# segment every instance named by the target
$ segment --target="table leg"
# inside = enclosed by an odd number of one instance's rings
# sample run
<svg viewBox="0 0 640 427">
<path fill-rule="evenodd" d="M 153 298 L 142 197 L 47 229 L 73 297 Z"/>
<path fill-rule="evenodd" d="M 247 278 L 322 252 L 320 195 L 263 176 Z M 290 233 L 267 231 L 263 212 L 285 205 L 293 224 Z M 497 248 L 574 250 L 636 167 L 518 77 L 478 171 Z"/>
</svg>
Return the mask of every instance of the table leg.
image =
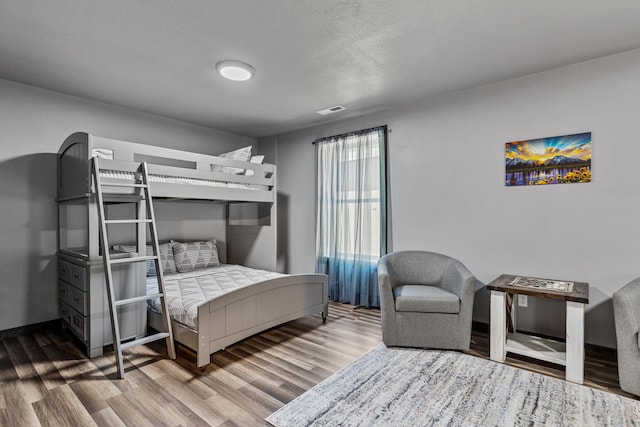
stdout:
<svg viewBox="0 0 640 427">
<path fill-rule="evenodd" d="M 517 332 L 516 317 L 516 305 L 517 307 L 516 301 L 518 297 L 517 294 L 506 293 L 506 314 L 507 334 L 510 332 Z"/>
<path fill-rule="evenodd" d="M 566 380 L 580 384 L 583 384 L 584 362 L 584 304 L 570 301 L 566 301 Z"/>
<path fill-rule="evenodd" d="M 506 338 L 506 292 L 491 291 L 491 302 L 490 325 L 490 359 L 497 362 L 503 363 L 505 360 L 506 352 L 505 348 Z"/>
</svg>

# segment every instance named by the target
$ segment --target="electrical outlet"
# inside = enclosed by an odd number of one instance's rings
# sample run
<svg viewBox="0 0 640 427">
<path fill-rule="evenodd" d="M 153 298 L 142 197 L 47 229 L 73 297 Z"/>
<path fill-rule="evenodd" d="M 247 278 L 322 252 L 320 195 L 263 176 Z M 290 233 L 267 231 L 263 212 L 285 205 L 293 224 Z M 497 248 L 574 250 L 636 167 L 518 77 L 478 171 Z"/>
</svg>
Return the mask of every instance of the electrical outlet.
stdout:
<svg viewBox="0 0 640 427">
<path fill-rule="evenodd" d="M 528 307 L 528 296 L 526 295 L 518 295 L 518 306 L 520 307 L 524 307 L 524 308 Z"/>
</svg>

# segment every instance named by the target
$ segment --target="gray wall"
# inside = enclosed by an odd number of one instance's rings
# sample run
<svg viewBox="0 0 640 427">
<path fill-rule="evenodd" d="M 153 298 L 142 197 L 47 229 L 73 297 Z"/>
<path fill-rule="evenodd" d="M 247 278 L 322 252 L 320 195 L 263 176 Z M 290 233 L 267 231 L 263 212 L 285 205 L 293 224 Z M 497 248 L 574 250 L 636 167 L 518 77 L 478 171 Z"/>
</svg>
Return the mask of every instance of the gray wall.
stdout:
<svg viewBox="0 0 640 427">
<path fill-rule="evenodd" d="M 68 135 L 76 131 L 83 131 L 100 136 L 209 154 L 216 154 L 258 142 L 252 138 L 232 134 L 45 90 L 0 80 L 0 263 L 0 331 L 57 318 L 56 246 L 57 209 L 55 204 L 56 190 L 56 168 L 55 155 L 60 145 Z M 218 218 L 219 213 L 190 213 L 196 223 L 210 217 Z M 187 230 L 188 238 L 194 227 L 180 224 L 181 231 Z M 173 208 L 160 208 L 169 214 Z"/>
<path fill-rule="evenodd" d="M 502 273 L 509 273 L 589 282 L 591 286 L 586 329 L 586 342 L 615 347 L 611 294 L 634 277 L 640 276 L 640 228 L 637 221 L 640 204 L 640 179 L 637 174 L 640 152 L 640 50 L 626 53 L 461 92 L 430 101 L 261 140 L 261 147 L 277 157 L 279 191 L 286 204 L 288 222 L 279 230 L 281 262 L 291 272 L 314 271 L 314 151 L 311 143 L 315 138 L 386 124 L 390 127 L 389 152 L 392 243 L 393 250 L 425 249 L 449 254 L 463 261 L 484 285 Z M 506 188 L 504 184 L 504 144 L 510 141 L 575 133 L 591 131 L 593 140 L 593 182 L 585 184 Z M 563 334 L 564 310 L 562 305 L 529 299 L 529 308 L 519 310 L 519 325 L 522 329 L 559 336 Z M 489 322 L 488 292 L 478 289 L 474 315 L 475 320 Z"/>
</svg>

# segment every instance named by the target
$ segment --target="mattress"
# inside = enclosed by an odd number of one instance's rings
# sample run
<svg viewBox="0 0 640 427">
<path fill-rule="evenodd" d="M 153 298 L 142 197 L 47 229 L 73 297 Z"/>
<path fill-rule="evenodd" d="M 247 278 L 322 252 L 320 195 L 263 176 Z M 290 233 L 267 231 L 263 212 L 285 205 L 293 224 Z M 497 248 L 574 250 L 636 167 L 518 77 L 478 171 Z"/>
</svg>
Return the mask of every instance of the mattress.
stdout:
<svg viewBox="0 0 640 427">
<path fill-rule="evenodd" d="M 256 184 L 236 183 L 214 180 L 184 177 L 153 174 L 149 174 L 149 182 L 168 183 L 175 184 L 196 185 L 214 187 L 236 188 L 254 190 L 268 190 L 268 186 Z M 100 170 L 100 177 L 103 178 L 131 180 L 140 178 L 139 174 L 132 172 L 112 170 Z"/>
<path fill-rule="evenodd" d="M 189 272 L 164 275 L 164 284 L 170 316 L 175 320 L 193 329 L 197 329 L 197 310 L 198 306 L 235 290 L 255 284 L 262 281 L 285 276 L 284 274 L 262 270 L 259 270 L 237 265 L 222 264 L 215 267 L 210 267 Z M 147 277 L 147 294 L 158 293 L 157 277 Z M 160 303 L 159 298 L 148 302 L 153 310 L 160 312 Z"/>
</svg>

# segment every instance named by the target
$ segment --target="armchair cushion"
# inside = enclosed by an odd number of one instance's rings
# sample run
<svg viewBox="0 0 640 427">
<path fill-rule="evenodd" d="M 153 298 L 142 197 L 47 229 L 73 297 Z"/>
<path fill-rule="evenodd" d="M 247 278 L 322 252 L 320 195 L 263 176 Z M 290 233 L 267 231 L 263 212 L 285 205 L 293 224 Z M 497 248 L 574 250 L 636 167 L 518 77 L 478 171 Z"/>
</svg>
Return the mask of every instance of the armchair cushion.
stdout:
<svg viewBox="0 0 640 427">
<path fill-rule="evenodd" d="M 442 313 L 450 313 L 454 314 L 459 313 L 460 305 L 459 299 L 456 295 L 436 286 L 420 285 L 401 285 L 395 287 L 393 290 L 396 311 L 403 312 Z"/>
</svg>

